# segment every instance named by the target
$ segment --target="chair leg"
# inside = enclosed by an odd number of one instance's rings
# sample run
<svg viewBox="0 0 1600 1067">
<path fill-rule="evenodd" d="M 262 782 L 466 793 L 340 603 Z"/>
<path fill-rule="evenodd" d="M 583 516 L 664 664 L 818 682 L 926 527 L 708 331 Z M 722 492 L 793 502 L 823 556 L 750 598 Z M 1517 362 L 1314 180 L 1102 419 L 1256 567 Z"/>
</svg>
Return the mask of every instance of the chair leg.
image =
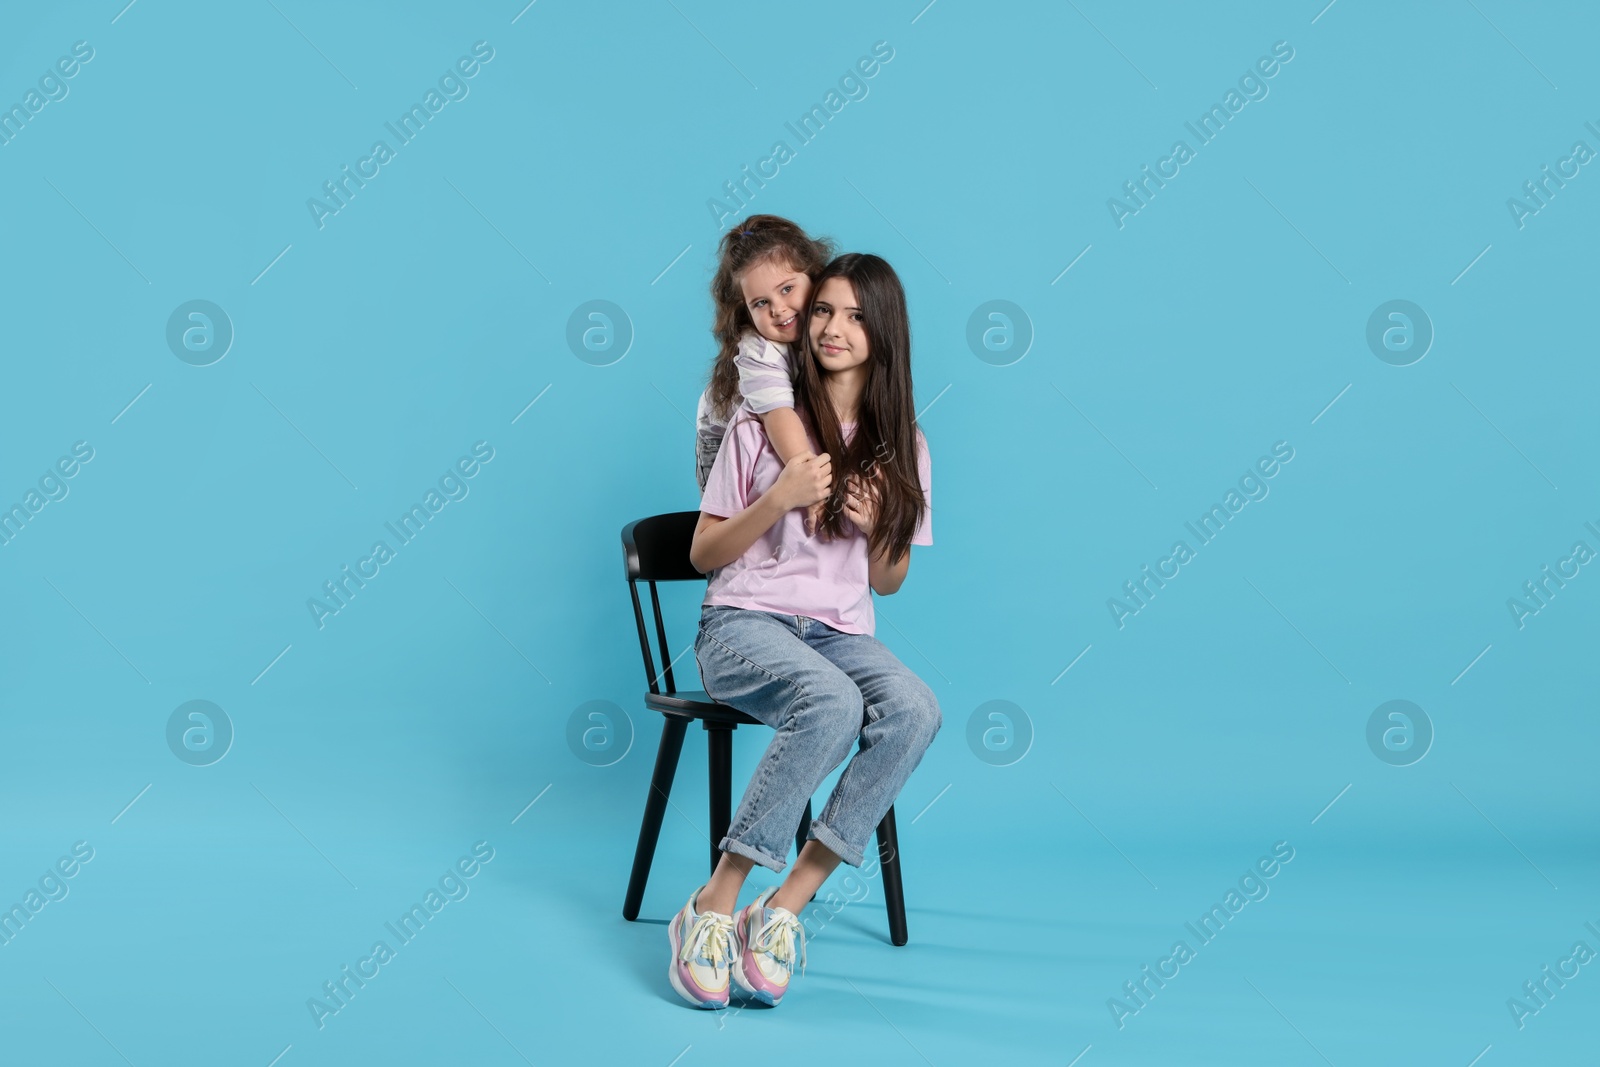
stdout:
<svg viewBox="0 0 1600 1067">
<path fill-rule="evenodd" d="M 708 763 L 710 786 L 709 805 L 710 809 L 711 869 L 714 873 L 721 856 L 720 841 L 727 836 L 731 821 L 732 726 L 707 722 L 703 723 L 708 737 Z"/>
<path fill-rule="evenodd" d="M 890 931 L 890 940 L 894 946 L 903 946 L 908 943 L 908 938 L 895 816 L 892 805 L 877 828 L 877 838 L 881 871 Z"/>
<path fill-rule="evenodd" d="M 797 829 L 795 839 L 797 859 L 805 844 L 813 816 L 811 801 L 808 799 L 801 823 Z"/>
<path fill-rule="evenodd" d="M 664 723 L 622 914 L 627 921 L 635 921 L 638 916 L 686 731 L 687 721 L 666 716 Z"/>
</svg>

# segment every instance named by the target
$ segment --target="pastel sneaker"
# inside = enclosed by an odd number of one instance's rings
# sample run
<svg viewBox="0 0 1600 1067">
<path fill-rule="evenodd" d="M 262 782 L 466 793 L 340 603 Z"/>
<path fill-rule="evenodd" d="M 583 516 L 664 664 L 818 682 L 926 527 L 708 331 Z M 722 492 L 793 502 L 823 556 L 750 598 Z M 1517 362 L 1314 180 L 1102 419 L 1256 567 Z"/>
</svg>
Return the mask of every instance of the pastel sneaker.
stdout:
<svg viewBox="0 0 1600 1067">
<path fill-rule="evenodd" d="M 797 946 L 802 974 L 805 966 L 805 940 L 803 926 L 794 914 L 782 907 L 767 907 L 766 903 L 779 888 L 774 886 L 762 892 L 751 904 L 740 910 L 734 920 L 735 951 L 732 968 L 733 983 L 746 994 L 768 1005 L 777 1005 L 786 991 L 793 976 Z"/>
<path fill-rule="evenodd" d="M 699 913 L 694 909 L 702 887 L 693 893 L 684 907 L 669 923 L 668 930 L 672 953 L 669 965 L 669 981 L 679 995 L 696 1007 L 712 1009 L 726 1008 L 729 1000 L 730 970 L 734 949 L 732 916 L 716 912 Z"/>
</svg>

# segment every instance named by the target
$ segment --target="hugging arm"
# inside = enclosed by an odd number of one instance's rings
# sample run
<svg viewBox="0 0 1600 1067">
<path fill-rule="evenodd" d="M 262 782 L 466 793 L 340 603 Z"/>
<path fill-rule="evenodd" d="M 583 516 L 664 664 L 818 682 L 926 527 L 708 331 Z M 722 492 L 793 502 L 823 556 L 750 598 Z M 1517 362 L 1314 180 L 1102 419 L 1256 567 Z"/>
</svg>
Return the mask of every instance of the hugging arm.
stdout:
<svg viewBox="0 0 1600 1067">
<path fill-rule="evenodd" d="M 800 418 L 794 409 L 793 391 L 789 369 L 789 357 L 784 350 L 755 334 L 747 334 L 741 340 L 735 362 L 739 375 L 741 396 L 760 420 L 770 442 L 781 463 L 785 465 L 798 456 L 813 454 L 808 436 Z"/>
<path fill-rule="evenodd" d="M 797 456 L 812 454 L 810 443 L 802 422 L 792 406 L 774 408 L 758 415 L 773 447 L 781 462 L 785 464 Z"/>
<path fill-rule="evenodd" d="M 707 574 L 736 560 L 789 511 L 797 507 L 807 507 L 825 498 L 831 482 L 831 464 L 828 455 L 813 456 L 808 453 L 786 463 L 778 479 L 752 503 L 731 517 L 722 517 L 702 511 L 695 530 L 689 554 L 691 565 L 702 574 Z"/>
</svg>

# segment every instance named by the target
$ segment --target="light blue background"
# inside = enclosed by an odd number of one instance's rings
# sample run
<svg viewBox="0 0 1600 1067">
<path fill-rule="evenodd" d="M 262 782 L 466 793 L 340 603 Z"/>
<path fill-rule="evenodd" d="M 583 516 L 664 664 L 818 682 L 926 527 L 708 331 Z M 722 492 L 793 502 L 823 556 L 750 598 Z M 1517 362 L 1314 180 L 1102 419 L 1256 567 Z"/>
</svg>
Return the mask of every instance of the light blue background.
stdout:
<svg viewBox="0 0 1600 1067">
<path fill-rule="evenodd" d="M 1600 921 L 1594 696 L 1600 581 L 1587 567 L 1519 630 L 1505 602 L 1598 524 L 1592 246 L 1600 199 L 1588 166 L 1520 229 L 1505 203 L 1600 123 L 1592 12 L 1578 3 L 978 5 L 951 0 L 761 8 L 727 2 L 420 4 L 114 1 L 10 9 L 0 41 L 0 104 L 16 101 L 79 39 L 95 56 L 0 153 L 0 279 L 7 416 L 0 424 L 0 503 L 13 504 L 79 439 L 96 455 L 0 554 L 3 643 L 0 904 L 14 901 L 80 839 L 96 856 L 0 953 L 0 1038 L 6 1062 L 117 1063 L 802 1063 L 837 1054 L 884 1063 L 971 1063 L 995 1048 L 1029 1064 L 1548 1064 L 1593 1051 L 1600 976 L 1587 967 L 1519 1031 L 1505 1003 Z M 640 924 L 618 915 L 660 721 L 647 711 L 617 532 L 631 518 L 695 508 L 692 413 L 712 355 L 708 287 L 719 230 L 707 205 L 880 40 L 894 57 L 749 203 L 892 261 L 910 293 L 918 403 L 933 462 L 935 545 L 917 551 L 904 591 L 879 603 L 879 635 L 936 690 L 946 727 L 898 801 L 912 944 L 888 947 L 878 887 L 811 939 L 809 970 L 779 1012 L 693 1013 L 666 987 L 664 921 L 705 874 L 705 748 L 691 731 Z M 319 1031 L 305 1004 L 478 840 L 496 851 L 471 888 Z M 1105 1005 L 1278 840 L 1297 850 L 1270 888 L 1119 1031 Z M 479 440 L 495 459 L 322 630 L 305 605 Z M 1122 630 L 1105 605 L 1279 440 L 1295 459 Z M 321 230 L 305 206 L 480 39 L 495 58 Z M 1120 230 L 1105 206 L 1280 40 L 1295 57 Z M 168 315 L 192 298 L 223 306 L 237 334 L 220 363 L 191 367 L 165 345 Z M 166 747 L 168 715 L 193 698 L 224 707 L 237 735 L 221 762 L 193 768 Z M 1437 335 L 1420 363 L 1391 367 L 1366 347 L 1367 317 L 1392 298 L 1424 307 Z M 1390 767 L 1366 746 L 1368 715 L 1396 697 L 1422 706 L 1437 734 L 1420 763 Z M 625 708 L 636 739 L 613 766 L 587 765 L 565 743 L 568 716 L 591 699 Z M 567 348 L 568 315 L 595 298 L 623 307 L 635 337 L 620 361 L 596 367 Z M 991 699 L 1019 704 L 1035 737 L 1018 763 L 992 767 L 967 747 L 968 717 Z M 1025 358 L 997 367 L 967 347 L 968 317 L 996 298 L 1022 306 L 1035 334 Z M 669 636 L 687 649 L 701 588 L 668 590 Z M 735 783 L 745 782 L 766 734 L 737 735 Z"/>
</svg>

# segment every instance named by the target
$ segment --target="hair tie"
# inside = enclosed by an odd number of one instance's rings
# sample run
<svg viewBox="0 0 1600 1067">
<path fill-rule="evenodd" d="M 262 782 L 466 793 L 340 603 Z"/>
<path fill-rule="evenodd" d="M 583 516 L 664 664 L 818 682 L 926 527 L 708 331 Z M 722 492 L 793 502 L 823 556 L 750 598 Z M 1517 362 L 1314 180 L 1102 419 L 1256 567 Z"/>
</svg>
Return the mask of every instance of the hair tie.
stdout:
<svg viewBox="0 0 1600 1067">
<path fill-rule="evenodd" d="M 740 230 L 739 233 L 746 236 L 753 235 L 753 231 L 747 230 Z"/>
</svg>

